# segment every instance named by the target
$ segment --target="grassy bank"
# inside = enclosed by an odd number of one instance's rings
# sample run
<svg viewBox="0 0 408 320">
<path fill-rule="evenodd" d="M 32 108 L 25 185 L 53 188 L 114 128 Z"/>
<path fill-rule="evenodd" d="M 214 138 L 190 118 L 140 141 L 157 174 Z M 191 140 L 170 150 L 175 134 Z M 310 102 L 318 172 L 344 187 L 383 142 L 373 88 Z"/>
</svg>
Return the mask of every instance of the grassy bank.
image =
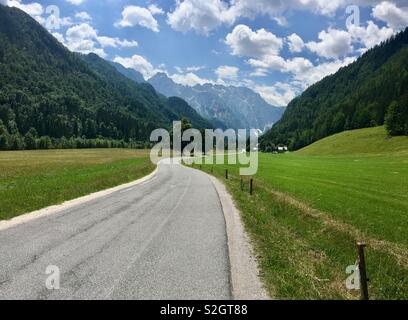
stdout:
<svg viewBox="0 0 408 320">
<path fill-rule="evenodd" d="M 278 155 L 260 154 L 258 174 L 254 177 L 254 194 L 250 197 L 248 178 L 244 178 L 244 191 L 240 191 L 240 180 L 237 166 L 219 165 L 213 167 L 214 174 L 224 181 L 233 195 L 258 254 L 264 283 L 273 297 L 285 299 L 358 299 L 359 293 L 346 290 L 345 281 L 348 276 L 345 272 L 347 266 L 354 264 L 357 258 L 355 244 L 358 239 L 368 242 L 367 254 L 370 294 L 373 299 L 397 299 L 408 298 L 408 174 L 408 138 L 401 138 L 398 144 L 391 142 L 389 151 L 377 152 L 379 147 L 374 147 L 375 152 L 369 152 L 369 147 L 365 146 L 365 153 L 355 145 L 360 143 L 355 134 L 359 132 L 343 134 L 351 137 L 337 136 L 344 141 L 331 153 L 327 141 L 323 141 L 323 155 L 318 155 L 318 145 L 295 154 Z M 374 128 L 371 140 L 376 140 L 378 128 Z M 209 173 L 212 166 L 204 165 L 202 169 Z M 225 181 L 225 169 L 229 169 L 229 179 Z M 313 147 L 313 156 L 307 155 Z M 341 152 L 342 147 L 349 150 Z"/>
<path fill-rule="evenodd" d="M 45 207 L 50 205 L 57 204 L 94 192 L 132 181 L 148 174 L 155 169 L 150 161 L 149 151 L 143 150 L 117 149 L 83 149 L 80 150 L 17 151 L 0 152 L 0 220 L 9 219 L 18 215 Z"/>
</svg>

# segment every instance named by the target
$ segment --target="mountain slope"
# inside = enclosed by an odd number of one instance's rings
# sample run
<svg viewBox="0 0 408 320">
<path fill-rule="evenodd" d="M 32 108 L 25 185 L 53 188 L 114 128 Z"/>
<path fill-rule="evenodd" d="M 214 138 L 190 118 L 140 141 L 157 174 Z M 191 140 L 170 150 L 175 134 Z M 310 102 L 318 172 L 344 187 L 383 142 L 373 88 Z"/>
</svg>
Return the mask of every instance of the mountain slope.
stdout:
<svg viewBox="0 0 408 320">
<path fill-rule="evenodd" d="M 83 137 L 89 139 L 98 137 L 119 140 L 147 141 L 152 130 L 161 127 L 170 127 L 173 120 L 178 120 L 187 115 L 194 115 L 193 126 L 206 120 L 195 114 L 193 109 L 184 103 L 176 110 L 174 104 L 161 95 L 157 94 L 153 87 L 147 84 L 138 84 L 119 73 L 107 62 L 95 55 L 82 56 L 70 52 L 32 18 L 21 10 L 0 5 L 0 149 L 11 149 L 20 148 L 18 139 L 31 130 L 35 134 L 57 138 Z"/>
<path fill-rule="evenodd" d="M 389 137 L 384 126 L 378 126 L 380 127 L 359 129 L 347 131 L 330 136 L 320 140 L 296 152 L 297 153 L 303 155 L 370 155 L 376 155 L 380 154 L 391 155 L 408 155 L 408 136 Z"/>
<path fill-rule="evenodd" d="M 109 61 L 111 62 L 108 62 L 119 72 L 123 75 L 132 80 L 138 83 L 143 83 L 146 81 L 145 80 L 142 74 L 133 69 L 127 68 L 118 63 Z"/>
<path fill-rule="evenodd" d="M 271 143 L 277 144 L 282 143 L 288 144 L 291 149 L 298 149 L 332 134 L 346 130 L 382 125 L 389 106 L 394 102 L 408 109 L 408 29 L 384 43 L 370 50 L 355 62 L 307 89 L 302 95 L 291 102 L 281 120 L 268 132 L 261 138 L 261 148 Z"/>
<path fill-rule="evenodd" d="M 214 122 L 223 123 L 225 127 L 237 129 L 238 128 L 253 128 L 263 130 L 271 126 L 281 118 L 285 108 L 277 108 L 270 105 L 258 94 L 247 88 L 241 87 L 229 87 L 225 86 L 208 84 L 191 87 L 177 84 L 164 73 L 159 73 L 152 77 L 149 81 L 157 91 L 167 96 L 177 96 L 184 99 L 202 116 Z"/>
</svg>

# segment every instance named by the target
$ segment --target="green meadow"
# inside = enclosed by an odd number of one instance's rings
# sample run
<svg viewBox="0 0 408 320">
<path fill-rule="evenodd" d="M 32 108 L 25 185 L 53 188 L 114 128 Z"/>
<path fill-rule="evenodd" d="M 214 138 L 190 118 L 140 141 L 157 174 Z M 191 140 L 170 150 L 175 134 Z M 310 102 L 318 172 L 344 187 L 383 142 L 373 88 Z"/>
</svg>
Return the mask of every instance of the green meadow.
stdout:
<svg viewBox="0 0 408 320">
<path fill-rule="evenodd" d="M 149 151 L 143 150 L 119 149 L 83 149 L 81 150 L 56 150 L 34 151 L 20 151 L 0 152 L 0 220 L 10 219 L 18 215 L 29 212 L 69 200 L 135 180 L 148 174 L 156 168 L 150 163 Z"/>
<path fill-rule="evenodd" d="M 346 290 L 345 281 L 348 276 L 345 271 L 347 266 L 354 264 L 357 258 L 356 241 L 367 242 L 367 261 L 370 295 L 371 299 L 408 299 L 408 137 L 388 138 L 383 127 L 346 132 L 323 140 L 295 153 L 279 154 L 259 154 L 259 171 L 253 178 L 254 184 L 253 196 L 249 195 L 249 177 L 243 177 L 243 191 L 237 166 L 219 165 L 214 166 L 204 165 L 202 170 L 215 175 L 224 180 L 242 214 L 242 218 L 254 244 L 259 261 L 263 280 L 272 297 L 284 299 L 359 299 L 359 292 Z M 225 180 L 225 169 L 229 170 L 229 179 Z"/>
</svg>

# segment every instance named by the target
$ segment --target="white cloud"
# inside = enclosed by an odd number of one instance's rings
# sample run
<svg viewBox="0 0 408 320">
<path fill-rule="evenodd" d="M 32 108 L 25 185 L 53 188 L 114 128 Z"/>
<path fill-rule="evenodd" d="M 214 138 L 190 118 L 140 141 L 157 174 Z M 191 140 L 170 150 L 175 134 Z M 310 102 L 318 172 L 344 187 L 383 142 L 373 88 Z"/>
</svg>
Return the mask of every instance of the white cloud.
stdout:
<svg viewBox="0 0 408 320">
<path fill-rule="evenodd" d="M 180 74 L 192 72 L 196 72 L 202 70 L 206 68 L 205 66 L 191 66 L 183 68 L 178 66 L 175 66 L 174 69 Z"/>
<path fill-rule="evenodd" d="M 93 19 L 92 18 L 87 12 L 83 11 L 82 12 L 78 12 L 75 14 L 75 18 L 85 21 L 89 21 Z"/>
<path fill-rule="evenodd" d="M 355 61 L 357 59 L 354 57 L 347 57 L 346 59 L 322 63 L 315 66 L 312 65 L 307 71 L 299 72 L 294 72 L 294 80 L 301 86 L 303 90 L 327 76 L 335 73 L 342 67 L 344 67 Z"/>
<path fill-rule="evenodd" d="M 35 2 L 33 3 L 23 4 L 21 0 L 0 0 L 0 3 L 6 6 L 15 7 L 25 12 L 41 22 L 42 20 L 41 15 L 43 14 L 44 10 L 41 4 Z"/>
<path fill-rule="evenodd" d="M 306 45 L 307 48 L 321 57 L 329 58 L 333 59 L 337 59 L 341 57 L 347 56 L 347 54 L 353 51 L 352 40 L 352 36 L 347 32 L 343 30 L 332 29 L 330 27 L 328 31 L 321 31 L 318 36 L 321 42 L 308 42 Z"/>
<path fill-rule="evenodd" d="M 290 71 L 293 73 L 292 80 L 284 83 L 282 82 L 278 82 L 271 86 L 263 85 L 259 85 L 252 83 L 247 83 L 251 88 L 257 92 L 269 103 L 276 106 L 287 106 L 287 104 L 308 87 L 321 80 L 325 77 L 335 73 L 341 68 L 355 61 L 356 58 L 346 58 L 343 60 L 339 60 L 323 63 L 315 66 L 306 62 L 303 67 L 292 67 Z"/>
<path fill-rule="evenodd" d="M 250 74 L 251 77 L 266 77 L 268 75 L 268 71 L 265 69 L 261 68 L 257 68 L 256 70 L 251 73 Z"/>
<path fill-rule="evenodd" d="M 177 0 L 175 10 L 168 14 L 168 22 L 173 29 L 181 32 L 194 31 L 200 34 L 208 35 L 212 31 L 222 25 L 232 25 L 241 17 L 252 18 L 258 15 L 268 15 L 276 21 L 279 25 L 284 26 L 287 24 L 286 19 L 281 15 L 288 10 L 308 10 L 317 13 L 329 15 L 334 13 L 337 9 L 345 4 L 345 0 L 289 0 L 283 1 L 261 0 L 232 0 L 229 2 L 221 0 Z"/>
<path fill-rule="evenodd" d="M 108 47 L 113 47 L 115 48 L 120 47 L 124 47 L 128 48 L 133 47 L 137 47 L 138 45 L 138 41 L 121 40 L 118 38 L 114 38 L 103 36 L 98 36 L 97 39 L 100 44 L 103 48 Z"/>
<path fill-rule="evenodd" d="M 143 57 L 139 55 L 133 55 L 131 58 L 115 56 L 114 62 L 116 62 L 124 66 L 124 67 L 133 69 L 139 72 L 143 75 L 145 79 L 148 79 L 155 75 L 158 72 L 162 70 L 156 70 L 150 62 Z"/>
<path fill-rule="evenodd" d="M 338 8 L 344 5 L 346 1 L 342 0 L 290 0 L 282 1 L 260 0 L 255 1 L 251 0 L 233 0 L 231 10 L 235 12 L 235 16 L 253 17 L 257 15 L 262 15 L 267 14 L 274 17 L 288 10 L 305 10 L 320 14 L 329 15 L 333 14 Z"/>
<path fill-rule="evenodd" d="M 83 23 L 68 29 L 66 33 L 67 38 L 70 38 L 72 41 L 84 39 L 88 39 L 97 38 L 97 31 L 87 23 Z"/>
<path fill-rule="evenodd" d="M 261 57 L 265 55 L 275 55 L 279 53 L 283 46 L 283 40 L 279 38 L 272 33 L 267 31 L 264 29 L 260 29 L 256 31 L 252 31 L 248 26 L 240 24 L 236 26 L 231 33 L 226 36 L 225 42 L 232 50 L 233 55 L 253 57 Z"/>
<path fill-rule="evenodd" d="M 191 67 L 187 67 L 186 70 L 188 72 L 195 72 L 205 69 L 205 66 L 189 66 Z"/>
<path fill-rule="evenodd" d="M 260 94 L 265 101 L 274 106 L 282 107 L 287 106 L 289 102 L 293 100 L 296 96 L 298 92 L 291 85 L 287 83 L 277 82 L 273 86 L 259 85 L 255 86 L 253 89 Z"/>
<path fill-rule="evenodd" d="M 80 5 L 86 1 L 87 0 L 65 0 L 68 2 L 74 5 Z"/>
<path fill-rule="evenodd" d="M 302 57 L 298 57 L 291 59 L 285 59 L 279 56 L 269 55 L 271 56 L 266 56 L 262 58 L 262 60 L 253 59 L 249 59 L 248 64 L 258 69 L 264 69 L 264 70 L 268 69 L 285 73 L 304 73 L 314 66 L 309 60 Z"/>
<path fill-rule="evenodd" d="M 295 33 L 294 33 L 288 37 L 287 38 L 290 51 L 294 53 L 298 53 L 301 52 L 305 44 L 304 43 L 303 39 Z"/>
<path fill-rule="evenodd" d="M 365 47 L 365 49 L 369 49 L 391 37 L 394 33 L 393 29 L 385 27 L 379 28 L 373 21 L 369 21 L 366 27 L 357 26 L 353 25 L 349 27 L 349 32 L 353 38 L 353 40 L 362 43 Z"/>
<path fill-rule="evenodd" d="M 175 31 L 186 32 L 192 30 L 200 34 L 207 35 L 213 30 L 225 23 L 231 24 L 235 21 L 228 13 L 228 6 L 225 1 L 215 0 L 208 0 L 204 1 L 200 0 L 185 0 L 183 1 L 177 1 L 175 10 L 168 14 L 168 23 Z"/>
<path fill-rule="evenodd" d="M 238 76 L 239 68 L 232 66 L 219 66 L 215 71 L 216 74 L 219 79 L 231 79 L 233 80 L 238 78 Z"/>
<path fill-rule="evenodd" d="M 157 21 L 150 10 L 145 8 L 137 6 L 126 6 L 122 12 L 122 19 L 114 25 L 122 28 L 128 27 L 141 26 L 151 30 L 155 32 L 159 32 L 159 25 Z"/>
<path fill-rule="evenodd" d="M 398 8 L 395 4 L 385 1 L 383 1 L 374 8 L 373 7 L 372 15 L 376 18 L 385 22 L 386 22 L 389 27 L 396 30 L 400 30 L 406 28 L 408 25 L 408 6 L 403 8 Z M 405 4 L 408 5 L 408 3 Z"/>
<path fill-rule="evenodd" d="M 171 79 L 175 82 L 182 85 L 187 86 L 203 85 L 209 83 L 214 83 L 210 80 L 206 79 L 200 77 L 194 73 L 190 72 L 189 73 L 183 74 L 175 74 L 170 76 Z"/>
<path fill-rule="evenodd" d="M 82 23 L 68 29 L 66 33 L 66 44 L 68 48 L 72 51 L 79 52 L 85 54 L 91 53 L 92 52 L 97 54 L 104 58 L 108 55 L 105 53 L 104 48 L 110 47 L 119 48 L 117 47 L 124 48 L 134 47 L 138 46 L 137 41 L 122 40 L 118 38 L 114 38 L 105 36 L 99 36 L 97 31 L 91 26 L 87 23 Z"/>
<path fill-rule="evenodd" d="M 66 33 L 66 44 L 69 49 L 73 51 L 85 54 L 93 53 L 97 54 L 103 58 L 107 56 L 106 52 L 101 48 L 96 48 L 96 41 L 98 37 L 96 30 L 86 23 L 82 23 L 82 24 L 69 28 Z"/>
<path fill-rule="evenodd" d="M 151 4 L 148 8 L 148 9 L 151 13 L 153 15 L 163 15 L 164 13 L 164 11 L 156 5 L 155 4 Z"/>
</svg>

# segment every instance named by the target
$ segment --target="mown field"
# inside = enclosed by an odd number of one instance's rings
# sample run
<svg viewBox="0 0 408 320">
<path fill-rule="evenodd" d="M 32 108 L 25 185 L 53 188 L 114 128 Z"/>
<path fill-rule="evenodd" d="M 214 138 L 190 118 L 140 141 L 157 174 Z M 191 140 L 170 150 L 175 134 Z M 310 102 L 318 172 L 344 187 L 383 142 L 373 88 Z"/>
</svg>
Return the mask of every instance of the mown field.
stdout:
<svg viewBox="0 0 408 320">
<path fill-rule="evenodd" d="M 143 150 L 119 149 L 87 149 L 83 150 L 61 150 L 0 152 L 0 220 L 10 219 L 18 215 L 56 204 L 124 183 L 130 182 L 146 175 L 153 171 L 155 167 L 150 163 L 149 151 Z"/>
<path fill-rule="evenodd" d="M 235 200 L 256 249 L 264 282 L 272 297 L 283 299 L 359 299 L 359 292 L 346 290 L 346 267 L 355 263 L 357 257 L 355 243 L 362 240 L 367 243 L 367 261 L 370 295 L 372 299 L 408 299 L 408 137 L 387 139 L 384 128 L 376 128 L 347 132 L 321 141 L 299 152 L 281 155 L 260 154 L 258 174 L 254 177 L 254 193 L 251 197 L 248 192 L 248 178 L 244 178 L 244 191 L 240 190 L 240 178 L 237 166 L 219 165 L 213 167 L 214 174 L 225 181 Z M 212 167 L 204 165 L 202 169 L 209 173 Z M 229 169 L 229 179 L 225 180 L 225 169 Z"/>
</svg>

